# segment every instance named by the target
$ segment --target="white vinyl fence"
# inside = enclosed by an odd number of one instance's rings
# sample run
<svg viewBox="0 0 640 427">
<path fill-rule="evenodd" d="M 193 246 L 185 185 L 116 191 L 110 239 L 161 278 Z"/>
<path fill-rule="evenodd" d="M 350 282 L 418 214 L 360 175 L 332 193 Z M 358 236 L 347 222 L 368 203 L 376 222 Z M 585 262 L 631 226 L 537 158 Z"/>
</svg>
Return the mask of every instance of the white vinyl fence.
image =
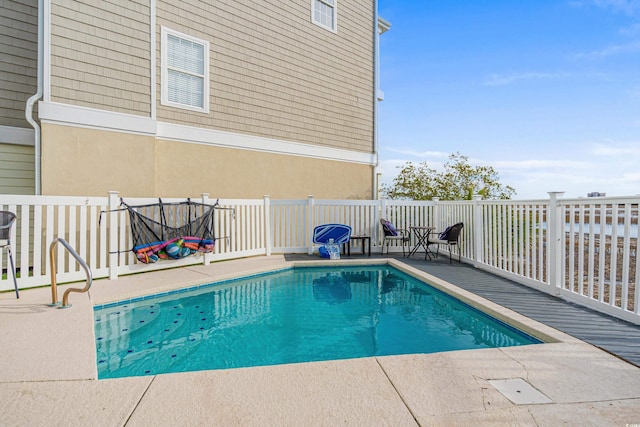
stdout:
<svg viewBox="0 0 640 427">
<path fill-rule="evenodd" d="M 381 200 L 318 200 L 311 197 L 302 200 L 240 199 L 215 199 L 206 194 L 192 200 L 207 204 L 219 203 L 224 209 L 215 211 L 216 246 L 213 253 L 149 264 L 138 263 L 132 251 L 128 212 L 120 209 L 120 194 L 112 192 L 106 197 L 71 197 L 0 195 L 0 209 L 15 212 L 19 218 L 12 230 L 11 243 L 18 270 L 18 284 L 21 289 L 50 284 L 49 246 L 56 237 L 64 238 L 88 264 L 95 278 L 115 279 L 121 275 L 251 256 L 291 253 L 313 253 L 312 230 L 317 224 L 336 223 L 351 225 L 354 235 L 371 236 L 372 252 L 380 253 L 381 232 L 380 219 L 390 220 L 398 228 L 408 229 L 412 226 L 431 226 L 440 230 L 459 221 L 464 223 L 460 244 L 462 260 L 477 267 L 518 282 L 636 323 L 640 324 L 640 304 L 636 285 L 640 279 L 638 265 L 638 197 L 561 199 L 561 193 L 550 193 L 550 199 L 521 201 L 415 201 Z M 84 272 L 62 247 L 57 247 L 57 278 L 59 283 L 84 280 Z M 7 255 L 3 252 L 0 257 L 3 274 L 0 280 L 0 291 L 13 290 L 12 275 L 7 269 Z M 123 198 L 129 206 L 157 203 L 155 198 Z M 401 246 L 391 246 L 391 252 L 401 252 Z M 163 199 L 169 203 L 185 199 Z"/>
</svg>

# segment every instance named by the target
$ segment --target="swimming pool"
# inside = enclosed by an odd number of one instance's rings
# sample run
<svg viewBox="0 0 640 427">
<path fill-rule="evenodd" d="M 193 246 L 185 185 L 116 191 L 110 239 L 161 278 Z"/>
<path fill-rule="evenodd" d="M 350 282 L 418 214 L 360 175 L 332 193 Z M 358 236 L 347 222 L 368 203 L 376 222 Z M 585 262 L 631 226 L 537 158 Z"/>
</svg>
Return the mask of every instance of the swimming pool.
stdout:
<svg viewBox="0 0 640 427">
<path fill-rule="evenodd" d="M 539 341 L 388 265 L 373 266 L 317 267 L 297 267 L 262 275 L 215 283 L 185 291 L 142 298 L 133 301 L 94 307 L 98 373 L 99 379 L 214 369 L 219 369 L 387 355 L 421 353 L 533 344 Z"/>
</svg>

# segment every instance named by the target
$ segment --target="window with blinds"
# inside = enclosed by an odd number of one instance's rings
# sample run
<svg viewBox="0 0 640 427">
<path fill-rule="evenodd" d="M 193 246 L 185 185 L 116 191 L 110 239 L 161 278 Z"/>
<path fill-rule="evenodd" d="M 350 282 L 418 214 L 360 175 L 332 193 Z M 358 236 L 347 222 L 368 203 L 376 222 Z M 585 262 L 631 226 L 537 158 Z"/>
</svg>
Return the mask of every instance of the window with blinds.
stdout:
<svg viewBox="0 0 640 427">
<path fill-rule="evenodd" d="M 312 0 L 312 22 L 318 25 L 326 28 L 332 31 L 337 31 L 336 21 L 337 19 L 337 0 Z"/>
<path fill-rule="evenodd" d="M 205 41 L 162 27 L 161 35 L 162 39 L 162 89 L 161 104 L 203 112 L 209 112 L 209 43 Z"/>
</svg>

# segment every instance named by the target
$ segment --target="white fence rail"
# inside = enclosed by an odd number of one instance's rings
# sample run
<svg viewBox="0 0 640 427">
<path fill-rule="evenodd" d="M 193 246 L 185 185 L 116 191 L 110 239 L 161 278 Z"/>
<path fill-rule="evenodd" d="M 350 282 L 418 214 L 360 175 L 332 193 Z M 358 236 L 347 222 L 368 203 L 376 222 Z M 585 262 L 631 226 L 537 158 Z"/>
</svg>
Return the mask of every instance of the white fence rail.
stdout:
<svg viewBox="0 0 640 427">
<path fill-rule="evenodd" d="M 522 201 L 430 201 L 426 202 L 387 200 L 317 200 L 312 197 L 303 200 L 239 199 L 220 199 L 220 206 L 228 209 L 215 211 L 215 231 L 218 239 L 213 253 L 150 264 L 139 263 L 131 251 L 131 236 L 127 211 L 119 210 L 121 197 L 113 191 L 106 197 L 71 197 L 0 195 L 0 209 L 15 212 L 19 218 L 12 230 L 11 243 L 19 271 L 18 284 L 21 289 L 50 284 L 48 245 L 57 237 L 66 239 L 90 267 L 95 279 L 108 277 L 114 280 L 120 275 L 250 256 L 277 253 L 312 253 L 314 248 L 311 238 L 313 227 L 326 223 L 341 223 L 351 225 L 354 235 L 371 236 L 372 252 L 380 252 L 381 231 L 380 219 L 390 220 L 399 228 L 408 229 L 412 226 L 433 226 L 440 230 L 456 222 L 464 222 L 460 248 L 462 259 L 482 269 L 636 323 L 640 324 L 640 300 L 636 289 L 640 276 L 638 249 L 638 197 L 570 199 L 560 199 L 561 193 L 550 193 L 550 199 Z M 84 274 L 71 257 L 61 251 L 56 255 L 59 283 L 83 280 Z M 12 276 L 8 270 L 6 253 L 0 253 L 0 291 L 13 290 Z M 126 198 L 127 205 L 155 204 L 158 199 Z M 198 201 L 212 205 L 216 201 L 204 193 Z M 161 199 L 168 204 L 185 199 Z M 390 250 L 401 251 L 397 245 Z"/>
</svg>

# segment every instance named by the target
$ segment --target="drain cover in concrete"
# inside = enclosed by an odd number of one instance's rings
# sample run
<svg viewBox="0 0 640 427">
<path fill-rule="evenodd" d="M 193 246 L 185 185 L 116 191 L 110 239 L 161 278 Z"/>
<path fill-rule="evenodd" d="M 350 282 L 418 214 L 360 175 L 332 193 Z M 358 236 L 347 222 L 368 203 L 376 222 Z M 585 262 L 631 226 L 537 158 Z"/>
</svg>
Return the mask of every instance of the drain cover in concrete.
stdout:
<svg viewBox="0 0 640 427">
<path fill-rule="evenodd" d="M 524 380 L 520 378 L 514 378 L 516 379 L 489 380 L 490 384 L 511 401 L 516 404 L 520 404 L 524 405 L 529 404 L 535 404 L 552 403 L 552 400 L 547 397 Z"/>
</svg>

